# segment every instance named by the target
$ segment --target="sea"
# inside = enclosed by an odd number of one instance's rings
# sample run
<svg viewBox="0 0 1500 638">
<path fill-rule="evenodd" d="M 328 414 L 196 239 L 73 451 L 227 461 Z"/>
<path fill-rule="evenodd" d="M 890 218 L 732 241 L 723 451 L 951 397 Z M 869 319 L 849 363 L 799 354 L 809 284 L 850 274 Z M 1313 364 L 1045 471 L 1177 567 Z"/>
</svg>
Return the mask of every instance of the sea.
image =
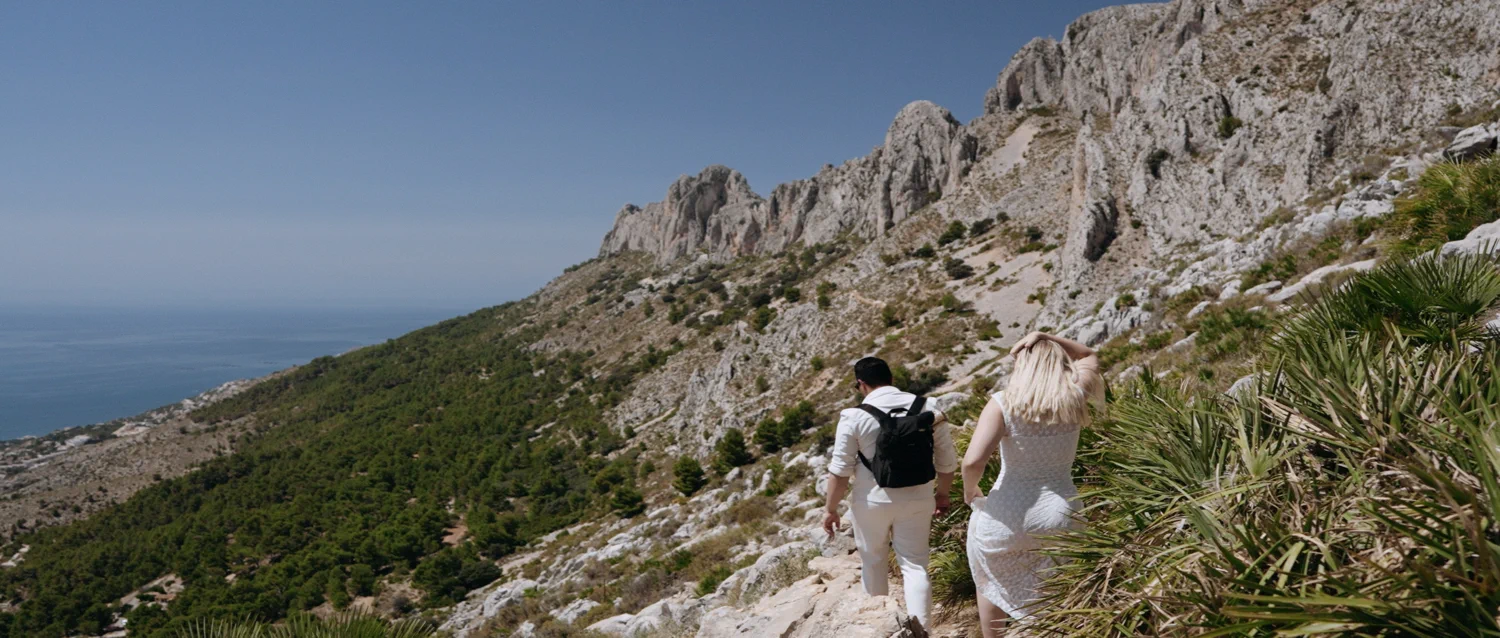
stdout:
<svg viewBox="0 0 1500 638">
<path fill-rule="evenodd" d="M 383 341 L 470 311 L 455 308 L 345 309 L 20 308 L 0 307 L 0 441 L 43 434 L 65 427 L 87 425 L 131 416 L 187 398 L 231 380 L 257 377 L 326 355 L 335 355 Z"/>
</svg>

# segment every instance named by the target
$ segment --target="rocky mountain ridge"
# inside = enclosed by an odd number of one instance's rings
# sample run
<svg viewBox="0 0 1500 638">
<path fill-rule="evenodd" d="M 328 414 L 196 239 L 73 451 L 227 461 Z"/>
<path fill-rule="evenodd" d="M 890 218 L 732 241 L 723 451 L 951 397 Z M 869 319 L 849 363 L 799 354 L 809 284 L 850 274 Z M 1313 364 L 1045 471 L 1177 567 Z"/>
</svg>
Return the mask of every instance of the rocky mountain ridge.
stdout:
<svg viewBox="0 0 1500 638">
<path fill-rule="evenodd" d="M 810 178 L 777 186 L 763 199 L 734 170 L 716 166 L 676 181 L 662 202 L 622 208 L 601 247 L 601 256 L 639 249 L 665 263 L 701 255 L 720 260 L 833 241 L 845 233 L 866 239 L 881 236 L 919 210 L 930 206 L 941 216 L 968 221 L 1004 213 L 1063 233 L 1060 280 L 1086 291 L 1071 304 L 1059 299 L 1048 307 L 1053 314 L 1088 307 L 1121 283 L 1161 284 L 1154 269 L 1099 265 L 1114 241 L 1130 234 L 1152 254 L 1181 253 L 1184 246 L 1241 234 L 1290 205 L 1327 196 L 1352 177 L 1368 178 L 1384 157 L 1451 133 L 1432 126 L 1453 114 L 1490 105 L 1499 79 L 1492 42 L 1500 37 L 1500 7 L 1486 2 L 1423 3 L 1407 2 L 1355 3 L 1215 0 L 1117 6 L 1086 14 L 1068 27 L 1063 40 L 1034 39 L 1017 53 L 985 96 L 985 114 L 962 126 L 944 108 L 918 101 L 900 111 L 877 150 Z M 1022 171 L 1019 188 L 1005 188 L 1005 172 L 1018 167 L 993 157 L 1016 141 L 1028 118 L 1054 121 L 1067 155 L 1040 171 Z"/>
<path fill-rule="evenodd" d="M 710 166 L 695 176 L 683 176 L 669 188 L 665 200 L 642 207 L 627 205 L 617 213 L 615 224 L 602 243 L 601 256 L 634 250 L 652 253 L 663 263 L 704 253 L 721 261 L 743 255 L 779 253 L 799 242 L 810 244 L 833 241 L 845 232 L 870 237 L 934 201 L 959 181 L 976 153 L 977 143 L 947 110 L 922 100 L 904 107 L 890 127 L 883 145 L 867 156 L 825 168 L 814 177 L 776 186 L 767 199 L 754 193 L 742 175 L 725 166 Z"/>
</svg>

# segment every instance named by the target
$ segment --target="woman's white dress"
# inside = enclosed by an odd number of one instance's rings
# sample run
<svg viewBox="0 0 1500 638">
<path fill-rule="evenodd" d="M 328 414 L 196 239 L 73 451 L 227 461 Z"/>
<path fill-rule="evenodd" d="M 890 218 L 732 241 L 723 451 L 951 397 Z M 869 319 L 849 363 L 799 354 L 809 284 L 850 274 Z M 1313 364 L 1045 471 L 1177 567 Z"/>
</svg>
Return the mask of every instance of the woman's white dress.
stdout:
<svg viewBox="0 0 1500 638">
<path fill-rule="evenodd" d="M 1014 618 L 1023 618 L 1038 610 L 1029 608 L 1037 600 L 1037 589 L 1056 560 L 1037 551 L 1046 535 L 1073 527 L 1077 492 L 1072 480 L 1071 468 L 1076 452 L 1080 428 L 1075 424 L 1038 425 L 1017 419 L 1007 410 L 1002 392 L 994 395 L 1004 414 L 1006 430 L 999 444 L 1002 470 L 988 495 L 974 499 L 968 530 L 967 550 L 972 574 L 979 593 Z"/>
</svg>

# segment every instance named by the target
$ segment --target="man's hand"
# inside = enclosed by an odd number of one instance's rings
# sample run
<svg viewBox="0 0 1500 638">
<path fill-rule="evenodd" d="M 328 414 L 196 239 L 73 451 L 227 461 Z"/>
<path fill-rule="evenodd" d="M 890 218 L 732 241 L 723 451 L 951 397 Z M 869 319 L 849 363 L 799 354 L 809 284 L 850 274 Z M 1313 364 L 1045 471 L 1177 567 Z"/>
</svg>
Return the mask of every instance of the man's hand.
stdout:
<svg viewBox="0 0 1500 638">
<path fill-rule="evenodd" d="M 825 514 L 822 524 L 823 529 L 827 533 L 829 540 L 833 539 L 837 532 L 840 522 L 839 514 L 835 511 L 828 511 Z"/>
<path fill-rule="evenodd" d="M 951 498 L 946 494 L 940 494 L 936 496 L 936 506 L 933 515 L 936 517 L 940 517 L 948 513 L 951 509 Z"/>
</svg>

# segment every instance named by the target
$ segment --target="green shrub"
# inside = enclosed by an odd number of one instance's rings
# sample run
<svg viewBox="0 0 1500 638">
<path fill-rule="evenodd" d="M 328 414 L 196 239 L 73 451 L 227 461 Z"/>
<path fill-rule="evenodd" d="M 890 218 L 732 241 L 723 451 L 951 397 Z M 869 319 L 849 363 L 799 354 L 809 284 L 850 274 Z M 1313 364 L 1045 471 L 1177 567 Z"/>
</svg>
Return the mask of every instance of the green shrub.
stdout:
<svg viewBox="0 0 1500 638">
<path fill-rule="evenodd" d="M 763 331 L 776 317 L 776 311 L 768 306 L 760 306 L 751 316 L 751 324 L 754 330 L 758 332 Z"/>
<path fill-rule="evenodd" d="M 945 271 L 950 278 L 955 280 L 968 278 L 975 273 L 974 268 L 963 261 L 959 259 L 950 257 L 944 260 L 943 266 Z"/>
<path fill-rule="evenodd" d="M 1446 345 L 1454 341 L 1481 342 L 1489 336 L 1484 320 L 1500 307 L 1500 273 L 1489 256 L 1438 257 L 1430 253 L 1411 260 L 1391 262 L 1350 280 L 1287 322 L 1280 344 L 1322 343 L 1321 339 L 1353 334 L 1371 334 L 1390 326 L 1415 343 L 1426 345 Z"/>
<path fill-rule="evenodd" d="M 766 418 L 757 426 L 754 436 L 754 442 L 766 453 L 773 453 L 796 444 L 802 439 L 804 431 L 814 425 L 815 417 L 815 409 L 809 401 L 802 401 L 792 407 L 783 410 L 781 419 Z"/>
<path fill-rule="evenodd" d="M 1227 139 L 1231 137 L 1243 126 L 1243 122 L 1239 118 L 1232 116 L 1225 116 L 1219 121 L 1217 131 L 1220 138 Z"/>
<path fill-rule="evenodd" d="M 820 371 L 824 369 L 825 365 L 824 359 L 820 356 L 814 356 L 809 361 L 810 367 L 815 371 Z"/>
<path fill-rule="evenodd" d="M 730 428 L 716 445 L 713 463 L 714 470 L 722 475 L 728 473 L 735 468 L 752 462 L 753 458 L 747 448 L 743 433 L 739 428 Z"/>
<path fill-rule="evenodd" d="M 933 601 L 940 604 L 945 608 L 960 608 L 973 603 L 977 594 L 977 590 L 971 574 L 967 554 L 962 550 L 933 551 L 929 568 Z"/>
<path fill-rule="evenodd" d="M 1481 161 L 1469 163 L 1444 163 L 1430 167 L 1416 181 L 1416 188 L 1398 200 L 1390 220 L 1390 226 L 1397 238 L 1394 247 L 1399 254 L 1409 255 L 1436 248 L 1446 242 L 1461 239 L 1474 227 L 1500 218 L 1500 157 L 1492 156 Z"/>
<path fill-rule="evenodd" d="M 837 285 L 832 282 L 827 281 L 820 283 L 817 287 L 817 304 L 820 309 L 828 309 L 831 305 L 831 293 L 837 289 Z"/>
<path fill-rule="evenodd" d="M 733 573 L 733 570 L 727 565 L 720 564 L 713 567 L 699 582 L 696 587 L 696 594 L 701 597 L 713 593 L 721 583 Z"/>
<path fill-rule="evenodd" d="M 882 321 L 885 327 L 895 327 L 901 325 L 902 319 L 899 310 L 893 305 L 888 305 L 883 308 L 881 313 Z"/>
<path fill-rule="evenodd" d="M 912 256 L 923 259 L 930 259 L 936 256 L 936 250 L 929 244 L 924 244 L 912 252 Z"/>
<path fill-rule="evenodd" d="M 994 227 L 995 220 L 986 218 L 974 221 L 970 225 L 968 231 L 969 236 L 976 238 L 988 232 Z"/>
<path fill-rule="evenodd" d="M 945 383 L 949 379 L 944 371 L 937 369 L 924 369 L 914 372 L 903 366 L 899 365 L 893 367 L 893 385 L 905 391 L 917 394 L 926 394 Z"/>
<path fill-rule="evenodd" d="M 972 304 L 960 300 L 951 292 L 947 292 L 940 298 L 939 302 L 946 312 L 958 314 L 972 311 Z"/>
<path fill-rule="evenodd" d="M 681 456 L 673 467 L 674 478 L 674 488 L 685 496 L 691 496 L 708 483 L 707 479 L 700 463 L 695 459 L 689 456 Z"/>
<path fill-rule="evenodd" d="M 619 515 L 624 518 L 631 518 L 643 512 L 645 508 L 643 496 L 636 488 L 626 485 L 615 488 L 611 502 L 611 508 Z"/>
<path fill-rule="evenodd" d="M 956 220 L 951 222 L 945 230 L 939 237 L 937 241 L 939 246 L 945 246 L 951 243 L 964 239 L 967 231 L 965 225 L 961 222 Z"/>
<path fill-rule="evenodd" d="M 1285 254 L 1278 257 L 1270 259 L 1262 263 L 1244 275 L 1242 279 L 1242 287 L 1246 289 L 1273 280 L 1286 282 L 1296 277 L 1299 267 L 1296 256 L 1291 254 Z"/>
</svg>

